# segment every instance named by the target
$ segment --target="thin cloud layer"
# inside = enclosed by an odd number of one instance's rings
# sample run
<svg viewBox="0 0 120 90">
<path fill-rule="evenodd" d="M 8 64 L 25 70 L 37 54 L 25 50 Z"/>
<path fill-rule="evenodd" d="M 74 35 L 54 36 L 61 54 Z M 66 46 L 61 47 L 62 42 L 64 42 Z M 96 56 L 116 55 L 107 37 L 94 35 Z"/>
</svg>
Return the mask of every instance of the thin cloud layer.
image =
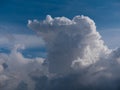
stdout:
<svg viewBox="0 0 120 90">
<path fill-rule="evenodd" d="M 28 48 L 36 47 L 40 46 L 38 47 L 43 46 L 44 46 L 44 44 L 43 40 L 39 37 L 35 35 L 31 35 L 27 34 L 29 35 L 23 34 L 3 34 L 5 35 L 1 34 L 0 35 L 0 46 L 3 47 L 9 47 L 7 48 L 11 47 L 15 46 L 13 45 L 19 44 L 23 45 Z"/>
<path fill-rule="evenodd" d="M 31 21 L 30 19 L 28 22 L 28 27 L 33 30 L 45 41 L 45 45 L 47 49 L 47 58 L 43 59 L 44 58 L 37 58 L 29 59 L 24 57 L 19 50 L 21 49 L 25 49 L 25 47 L 20 44 L 16 44 L 12 49 L 10 53 L 11 54 L 0 54 L 0 89 L 3 90 L 99 90 L 104 90 L 108 89 L 113 90 L 119 90 L 120 86 L 119 84 L 120 80 L 120 75 L 119 77 L 120 71 L 119 72 L 120 64 L 120 50 L 119 48 L 115 50 L 111 50 L 105 45 L 103 40 L 101 38 L 100 34 L 96 30 L 95 22 L 88 17 L 84 16 L 76 16 L 71 20 L 65 17 L 57 17 L 53 18 L 49 15 L 48 15 L 45 20 L 41 21 L 35 20 Z"/>
</svg>

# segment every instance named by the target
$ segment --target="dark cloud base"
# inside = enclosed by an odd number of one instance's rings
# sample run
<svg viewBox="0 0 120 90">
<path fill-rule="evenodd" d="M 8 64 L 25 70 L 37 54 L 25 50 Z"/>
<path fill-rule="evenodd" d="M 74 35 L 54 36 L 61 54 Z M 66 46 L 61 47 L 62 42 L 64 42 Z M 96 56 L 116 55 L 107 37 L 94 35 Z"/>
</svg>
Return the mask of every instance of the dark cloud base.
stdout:
<svg viewBox="0 0 120 90">
<path fill-rule="evenodd" d="M 120 79 L 114 80 L 110 80 L 103 77 L 103 78 L 92 85 L 84 85 L 79 83 L 82 82 L 83 79 L 79 77 L 82 77 L 78 74 L 74 74 L 72 75 L 71 75 L 63 77 L 55 78 L 51 80 L 49 80 L 49 78 L 45 76 L 37 77 L 32 77 L 32 78 L 35 82 L 35 89 L 33 90 L 120 90 Z M 13 90 L 29 90 L 28 87 L 27 83 L 26 83 L 22 81 L 21 81 L 17 87 L 16 89 L 10 89 Z M 2 87 L 0 87 L 1 89 L 2 90 Z M 99 81 L 99 85 L 98 83 Z"/>
</svg>

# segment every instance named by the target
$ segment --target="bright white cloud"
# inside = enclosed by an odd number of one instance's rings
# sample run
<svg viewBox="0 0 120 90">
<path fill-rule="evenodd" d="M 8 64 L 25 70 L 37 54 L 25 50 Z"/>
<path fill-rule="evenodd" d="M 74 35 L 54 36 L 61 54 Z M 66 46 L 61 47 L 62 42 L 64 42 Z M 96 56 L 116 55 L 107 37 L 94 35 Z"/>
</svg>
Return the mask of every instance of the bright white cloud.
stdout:
<svg viewBox="0 0 120 90">
<path fill-rule="evenodd" d="M 108 48 L 104 43 L 104 42 L 101 38 L 100 34 L 96 30 L 95 22 L 88 17 L 84 16 L 76 16 L 71 20 L 65 17 L 57 17 L 53 18 L 49 15 L 48 15 L 45 20 L 41 21 L 40 22 L 36 20 L 32 21 L 29 20 L 28 25 L 28 27 L 37 32 L 38 35 L 41 35 L 44 40 L 45 40 L 48 51 L 48 55 L 47 59 L 49 63 L 49 72 L 53 73 L 57 73 L 57 75 L 61 75 L 67 74 L 67 78 L 75 78 L 73 79 L 79 78 L 79 81 L 72 81 L 75 83 L 81 86 L 85 86 L 83 90 L 88 86 L 86 85 L 90 85 L 94 86 L 93 88 L 101 88 L 101 84 L 103 86 L 102 90 L 105 89 L 105 88 L 102 83 L 110 81 L 108 84 L 107 88 L 111 87 L 114 88 L 113 90 L 117 87 L 114 82 L 115 80 L 120 78 L 118 75 L 120 74 L 119 70 L 118 69 L 120 68 L 119 65 L 120 58 L 119 49 L 113 50 L 108 49 Z M 72 72 L 77 73 L 78 76 L 74 77 L 69 74 Z M 100 78 L 104 78 L 106 80 L 101 80 Z M 63 75 L 63 79 L 66 79 L 66 75 L 65 78 Z M 60 88 L 60 85 L 56 86 Z M 65 87 L 63 90 L 66 89 Z M 96 83 L 96 85 L 93 84 Z M 75 86 L 78 87 L 80 86 Z"/>
<path fill-rule="evenodd" d="M 53 19 L 52 17 L 48 15 L 44 21 L 40 22 L 36 21 L 38 20 L 30 21 L 29 20 L 28 26 L 32 29 L 34 30 L 41 35 L 46 42 L 48 47 L 48 54 L 49 68 L 51 72 L 60 73 L 64 73 L 70 70 L 71 64 L 73 65 L 71 66 L 77 66 L 74 64 L 80 64 L 80 67 L 83 66 L 81 67 L 85 66 L 85 67 L 90 65 L 94 63 L 99 60 L 99 58 L 104 56 L 110 52 L 110 50 L 104 45 L 104 41 L 102 39 L 101 41 L 101 37 L 99 34 L 96 30 L 95 22 L 88 17 L 82 16 L 76 16 L 71 20 L 65 17 L 57 17 Z"/>
</svg>

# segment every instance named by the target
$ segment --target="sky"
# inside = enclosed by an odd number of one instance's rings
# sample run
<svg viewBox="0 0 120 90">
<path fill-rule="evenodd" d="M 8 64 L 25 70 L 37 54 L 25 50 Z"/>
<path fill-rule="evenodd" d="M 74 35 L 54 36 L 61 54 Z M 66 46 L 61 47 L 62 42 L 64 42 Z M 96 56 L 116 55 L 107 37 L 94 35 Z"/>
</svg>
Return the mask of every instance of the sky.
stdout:
<svg viewBox="0 0 120 90">
<path fill-rule="evenodd" d="M 60 16 L 64 16 L 70 18 L 72 18 L 77 15 L 83 15 L 88 16 L 93 19 L 96 23 L 97 29 L 101 34 L 106 42 L 107 45 L 111 48 L 115 48 L 119 46 L 120 44 L 117 42 L 115 42 L 118 37 L 119 37 L 118 33 L 120 32 L 120 25 L 119 27 L 120 21 L 120 14 L 119 10 L 120 6 L 120 1 L 118 0 L 59 0 L 61 1 L 55 0 L 3 0 L 5 1 L 0 1 L 0 32 L 3 33 L 8 33 L 27 34 L 34 34 L 34 32 L 33 32 L 26 27 L 27 21 L 30 19 L 35 19 L 42 20 L 44 19 L 46 15 L 50 15 L 53 17 Z M 114 44 L 110 45 L 113 40 Z M 113 34 L 115 35 L 112 35 Z"/>
<path fill-rule="evenodd" d="M 3 0 L 5 1 L 1 1 L 0 6 L 1 15 L 0 16 L 1 22 L 10 23 L 25 24 L 27 20 L 32 18 L 33 19 L 42 19 L 48 14 L 52 15 L 53 17 L 58 16 L 66 16 L 70 18 L 74 17 L 76 15 L 80 15 L 82 14 L 90 17 L 95 20 L 96 24 L 97 22 L 99 27 L 100 26 L 105 27 L 112 26 L 110 27 L 119 26 L 120 18 L 119 19 L 120 12 L 119 14 L 120 1 L 118 0 L 91 0 L 63 0 L 59 1 L 55 0 L 25 0 L 27 1 L 21 0 Z M 107 24 L 108 25 L 103 25 L 103 24 Z"/>
<path fill-rule="evenodd" d="M 2 0 L 0 3 L 0 90 L 82 90 L 116 90 L 120 89 L 120 43 L 120 24 L 120 0 Z"/>
</svg>

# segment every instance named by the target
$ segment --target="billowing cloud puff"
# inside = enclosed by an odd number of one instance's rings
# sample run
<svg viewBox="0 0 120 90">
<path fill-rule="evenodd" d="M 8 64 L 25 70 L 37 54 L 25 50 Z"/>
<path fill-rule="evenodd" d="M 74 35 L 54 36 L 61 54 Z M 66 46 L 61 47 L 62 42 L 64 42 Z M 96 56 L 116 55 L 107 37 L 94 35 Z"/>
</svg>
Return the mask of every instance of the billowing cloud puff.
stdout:
<svg viewBox="0 0 120 90">
<path fill-rule="evenodd" d="M 27 85 L 29 90 L 34 90 L 34 81 L 29 77 L 33 76 L 36 71 L 36 75 L 38 74 L 40 75 L 38 76 L 43 75 L 45 74 L 45 76 L 47 72 L 47 68 L 42 65 L 44 61 L 44 59 L 42 58 L 36 58 L 32 59 L 24 58 L 22 54 L 18 51 L 21 49 L 23 49 L 25 48 L 21 45 L 15 45 L 11 51 L 12 52 L 8 55 L 9 54 L 1 54 L 0 63 L 0 89 L 3 90 L 15 90 L 19 84 L 19 83 L 24 82 L 24 83 L 28 83 L 28 85 Z"/>
<path fill-rule="evenodd" d="M 104 44 L 103 40 L 101 40 L 101 36 L 99 34 L 96 30 L 95 22 L 88 17 L 82 16 L 76 16 L 71 20 L 65 17 L 57 17 L 53 19 L 52 17 L 48 15 L 44 21 L 40 22 L 36 21 L 38 20 L 30 21 L 28 22 L 28 26 L 32 29 L 39 33 L 46 42 L 46 45 L 48 49 L 48 55 L 47 59 L 49 63 L 49 68 L 50 72 L 59 73 L 63 73 L 67 72 L 71 70 L 71 66 L 74 68 L 80 68 L 87 67 L 92 64 L 99 60 L 99 58 L 106 56 L 110 51 Z"/>
<path fill-rule="evenodd" d="M 19 50 L 26 48 L 20 44 L 16 44 L 12 49 L 10 53 L 11 54 L 0 54 L 0 89 L 3 90 L 104 90 L 108 89 L 113 90 L 119 90 L 120 86 L 119 81 L 120 83 L 120 70 L 119 72 L 120 64 L 120 49 L 111 50 L 105 45 L 103 40 L 102 40 L 100 35 L 96 30 L 95 22 L 88 17 L 84 16 L 76 16 L 71 20 L 65 17 L 57 17 L 53 18 L 49 15 L 48 15 L 45 20 L 41 21 L 35 20 L 31 21 L 30 19 L 28 22 L 28 27 L 36 32 L 45 42 L 45 46 L 47 49 L 47 58 L 37 58 L 29 59 L 24 57 Z"/>
<path fill-rule="evenodd" d="M 55 90 L 60 88 L 63 90 L 69 89 L 72 90 L 77 90 L 81 88 L 83 90 L 88 90 L 88 88 L 92 88 L 96 90 L 98 88 L 104 90 L 102 89 L 110 88 L 114 90 L 118 88 L 119 85 L 115 84 L 119 78 L 120 73 L 118 69 L 119 69 L 119 59 L 120 61 L 119 49 L 115 50 L 111 50 L 105 45 L 103 40 L 102 40 L 100 35 L 96 30 L 95 22 L 88 17 L 81 15 L 83 16 L 76 16 L 71 20 L 65 17 L 57 17 L 53 18 L 49 15 L 48 15 L 45 20 L 39 22 L 38 20 L 28 21 L 28 27 L 37 32 L 37 34 L 41 36 L 46 43 L 46 47 L 48 51 L 48 56 L 46 59 L 48 62 L 48 68 L 50 73 L 53 73 L 61 76 L 62 74 L 62 78 L 58 78 L 54 80 L 50 83 L 58 83 L 57 85 L 51 84 L 52 89 L 48 88 L 50 90 Z M 102 83 L 106 82 L 107 84 L 106 86 L 102 84 Z M 71 89 L 68 87 L 72 85 Z M 62 83 L 66 85 L 61 85 Z M 65 84 L 68 83 L 70 84 Z"/>
</svg>

